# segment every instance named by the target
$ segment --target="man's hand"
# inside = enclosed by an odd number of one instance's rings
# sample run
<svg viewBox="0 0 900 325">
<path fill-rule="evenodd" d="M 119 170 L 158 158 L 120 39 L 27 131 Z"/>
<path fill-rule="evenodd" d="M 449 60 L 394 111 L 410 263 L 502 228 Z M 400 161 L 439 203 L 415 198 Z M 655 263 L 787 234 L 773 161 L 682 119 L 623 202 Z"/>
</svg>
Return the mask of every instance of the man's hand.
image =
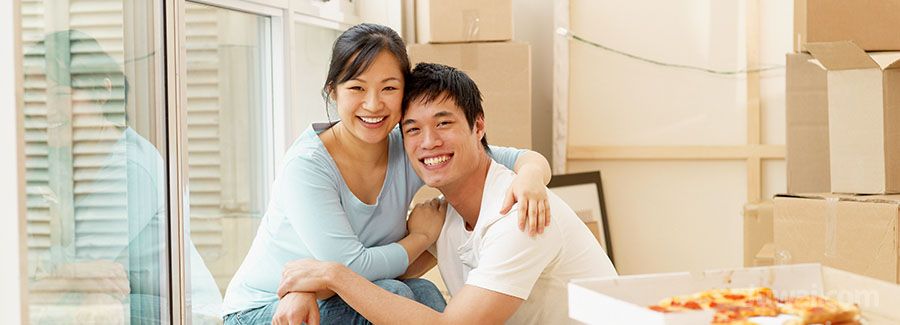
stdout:
<svg viewBox="0 0 900 325">
<path fill-rule="evenodd" d="M 320 318 L 316 297 L 314 293 L 300 292 L 291 292 L 280 299 L 275 313 L 272 320 L 272 324 L 277 325 L 299 325 L 305 323 L 309 325 L 318 325 Z"/>
<path fill-rule="evenodd" d="M 408 230 L 410 234 L 418 233 L 424 235 L 431 243 L 435 242 L 440 234 L 442 227 L 446 217 L 447 203 L 444 201 L 436 198 L 427 202 L 421 203 L 415 206 L 410 214 L 407 224 Z"/>
<path fill-rule="evenodd" d="M 312 259 L 304 259 L 290 262 L 286 264 L 283 270 L 281 283 L 278 292 L 278 297 L 283 297 L 289 293 L 294 292 L 299 292 L 320 293 L 330 291 L 328 287 L 328 280 L 335 273 L 337 268 L 344 266 L 339 264 L 330 262 L 325 262 Z"/>
</svg>

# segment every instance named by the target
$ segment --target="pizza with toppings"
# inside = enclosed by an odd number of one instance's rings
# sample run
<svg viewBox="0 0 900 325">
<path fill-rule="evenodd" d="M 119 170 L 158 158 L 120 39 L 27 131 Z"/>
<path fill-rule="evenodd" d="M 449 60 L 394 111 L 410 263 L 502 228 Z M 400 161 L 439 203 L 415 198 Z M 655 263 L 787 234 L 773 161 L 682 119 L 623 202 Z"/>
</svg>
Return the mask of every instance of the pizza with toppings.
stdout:
<svg viewBox="0 0 900 325">
<path fill-rule="evenodd" d="M 799 296 L 785 299 L 780 305 L 782 313 L 795 315 L 799 317 L 801 324 L 855 324 L 859 315 L 859 309 L 857 305 L 846 304 L 830 298 L 818 296 Z"/>
<path fill-rule="evenodd" d="M 795 297 L 779 300 L 769 288 L 738 288 L 736 289 L 713 289 L 690 295 L 676 296 L 664 299 L 657 305 L 648 307 L 652 310 L 665 313 L 698 310 L 711 310 L 715 311 L 712 324 L 721 325 L 755 324 L 749 318 L 756 317 L 772 317 L 784 314 L 797 316 L 793 324 L 854 324 L 859 314 L 858 306 L 845 304 L 833 299 L 819 296 L 805 296 Z"/>
</svg>

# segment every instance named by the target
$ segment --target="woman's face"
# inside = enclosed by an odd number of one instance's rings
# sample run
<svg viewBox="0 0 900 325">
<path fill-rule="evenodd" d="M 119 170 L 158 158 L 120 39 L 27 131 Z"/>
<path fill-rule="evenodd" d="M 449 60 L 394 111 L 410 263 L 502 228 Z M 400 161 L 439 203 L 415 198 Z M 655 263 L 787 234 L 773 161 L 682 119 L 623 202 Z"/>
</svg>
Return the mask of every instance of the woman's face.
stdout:
<svg viewBox="0 0 900 325">
<path fill-rule="evenodd" d="M 366 70 L 357 77 L 337 85 L 334 91 L 334 96 L 338 112 L 345 129 L 362 141 L 374 144 L 384 141 L 400 119 L 404 83 L 403 76 L 398 60 L 392 55 L 390 51 L 382 50 Z"/>
</svg>

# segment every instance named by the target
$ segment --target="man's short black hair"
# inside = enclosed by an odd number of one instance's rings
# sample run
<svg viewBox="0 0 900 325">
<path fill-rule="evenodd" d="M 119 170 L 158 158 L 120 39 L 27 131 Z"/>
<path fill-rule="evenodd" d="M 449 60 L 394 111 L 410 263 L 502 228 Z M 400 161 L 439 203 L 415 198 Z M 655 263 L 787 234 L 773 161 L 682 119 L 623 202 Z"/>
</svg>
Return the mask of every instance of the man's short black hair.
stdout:
<svg viewBox="0 0 900 325">
<path fill-rule="evenodd" d="M 425 104 L 447 100 L 452 100 L 463 112 L 471 131 L 474 127 L 475 121 L 478 117 L 484 117 L 481 93 L 474 81 L 465 73 L 453 67 L 434 63 L 420 63 L 415 66 L 406 82 L 402 113 L 405 114 L 411 103 L 418 102 Z M 486 135 L 480 140 L 485 149 L 489 152 Z"/>
</svg>

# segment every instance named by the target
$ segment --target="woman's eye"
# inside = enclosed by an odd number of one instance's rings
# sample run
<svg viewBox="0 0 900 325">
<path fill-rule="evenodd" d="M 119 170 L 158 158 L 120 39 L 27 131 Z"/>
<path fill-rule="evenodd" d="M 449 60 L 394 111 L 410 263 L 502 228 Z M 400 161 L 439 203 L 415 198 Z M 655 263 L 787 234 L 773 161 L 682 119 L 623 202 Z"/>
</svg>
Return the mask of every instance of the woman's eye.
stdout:
<svg viewBox="0 0 900 325">
<path fill-rule="evenodd" d="M 387 87 L 385 87 L 384 90 L 389 91 L 399 90 L 398 89 L 397 87 L 389 86 Z"/>
<path fill-rule="evenodd" d="M 348 87 L 348 89 L 355 91 L 361 91 L 364 89 L 360 86 L 350 86 L 352 87 Z"/>
</svg>

